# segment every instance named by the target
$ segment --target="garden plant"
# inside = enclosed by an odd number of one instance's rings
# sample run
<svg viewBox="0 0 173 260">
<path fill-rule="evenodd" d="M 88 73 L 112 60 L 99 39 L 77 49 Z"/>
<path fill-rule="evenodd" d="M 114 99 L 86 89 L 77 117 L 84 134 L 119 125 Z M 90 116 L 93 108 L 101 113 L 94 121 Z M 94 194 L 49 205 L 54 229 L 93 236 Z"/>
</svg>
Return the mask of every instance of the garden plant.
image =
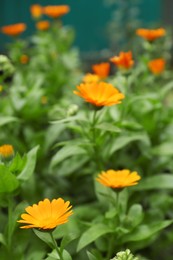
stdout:
<svg viewBox="0 0 173 260">
<path fill-rule="evenodd" d="M 138 28 L 133 34 L 139 47 L 135 50 L 122 50 L 103 62 L 94 64 L 89 71 L 83 71 L 78 50 L 73 47 L 74 29 L 63 25 L 61 17 L 71 11 L 69 6 L 41 6 L 35 3 L 30 10 L 36 26 L 36 32 L 25 40 L 19 36 L 28 28 L 24 23 L 3 26 L 0 31 L 13 39 L 8 46 L 6 55 L 0 55 L 0 220 L 0 259 L 29 260 L 139 260 L 171 260 L 173 252 L 173 135 L 173 82 L 170 47 L 172 42 L 170 32 L 163 28 Z"/>
</svg>

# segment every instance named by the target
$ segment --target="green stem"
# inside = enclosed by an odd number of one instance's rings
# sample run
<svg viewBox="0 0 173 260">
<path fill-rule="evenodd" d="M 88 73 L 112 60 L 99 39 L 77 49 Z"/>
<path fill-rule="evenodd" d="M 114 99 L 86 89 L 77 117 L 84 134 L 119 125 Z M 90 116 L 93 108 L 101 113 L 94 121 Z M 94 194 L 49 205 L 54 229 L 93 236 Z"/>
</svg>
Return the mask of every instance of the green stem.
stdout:
<svg viewBox="0 0 173 260">
<path fill-rule="evenodd" d="M 50 235 L 55 249 L 59 256 L 59 259 L 57 260 L 64 260 L 63 257 L 61 250 L 59 249 L 57 245 L 56 240 L 55 240 L 52 232 L 50 232 Z"/>
<path fill-rule="evenodd" d="M 12 198 L 11 195 L 8 199 L 8 225 L 7 240 L 8 250 L 11 251 L 11 247 L 12 233 L 12 228 L 13 216 L 13 212 L 12 208 L 13 208 Z"/>
</svg>

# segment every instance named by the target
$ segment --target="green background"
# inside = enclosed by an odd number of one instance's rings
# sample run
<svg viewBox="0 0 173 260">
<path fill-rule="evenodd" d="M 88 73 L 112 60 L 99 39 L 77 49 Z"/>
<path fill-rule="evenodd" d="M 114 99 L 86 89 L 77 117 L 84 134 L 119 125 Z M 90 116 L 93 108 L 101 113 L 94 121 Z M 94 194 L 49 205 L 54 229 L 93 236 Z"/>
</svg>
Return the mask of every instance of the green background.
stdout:
<svg viewBox="0 0 173 260">
<path fill-rule="evenodd" d="M 25 22 L 28 27 L 27 31 L 23 34 L 23 38 L 29 35 L 34 31 L 34 23 L 31 17 L 29 9 L 32 4 L 50 5 L 59 4 L 66 4 L 70 5 L 71 9 L 70 13 L 63 17 L 63 23 L 66 25 L 71 25 L 75 28 L 76 34 L 76 38 L 74 44 L 75 46 L 79 47 L 82 52 L 92 51 L 104 49 L 109 47 L 106 30 L 106 26 L 111 16 L 111 7 L 105 4 L 105 0 L 36 0 L 0 0 L 0 26 L 21 22 Z M 143 20 L 143 27 L 149 23 L 161 21 L 162 11 L 161 0 L 142 0 L 142 3 L 140 5 L 140 14 L 139 19 Z M 9 42 L 9 37 L 0 33 L 0 47 L 1 51 L 4 49 L 5 43 Z"/>
</svg>

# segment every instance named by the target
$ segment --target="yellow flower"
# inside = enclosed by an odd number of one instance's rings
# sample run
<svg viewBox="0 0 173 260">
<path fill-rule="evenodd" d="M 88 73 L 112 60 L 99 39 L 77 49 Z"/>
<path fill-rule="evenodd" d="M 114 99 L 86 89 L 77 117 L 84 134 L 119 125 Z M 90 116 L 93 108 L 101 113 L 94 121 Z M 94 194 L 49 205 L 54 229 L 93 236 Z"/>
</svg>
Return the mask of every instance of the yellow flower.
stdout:
<svg viewBox="0 0 173 260">
<path fill-rule="evenodd" d="M 17 23 L 19 24 L 14 24 L 1 27 L 1 32 L 7 35 L 12 36 L 17 36 L 24 32 L 26 29 L 26 24 L 22 23 Z"/>
<path fill-rule="evenodd" d="M 120 52 L 119 56 L 115 56 L 110 59 L 111 62 L 119 68 L 122 69 L 126 69 L 126 70 L 131 68 L 134 64 L 134 60 L 132 58 L 132 52 L 130 51 L 128 52 Z"/>
<path fill-rule="evenodd" d="M 104 171 L 99 174 L 97 179 L 96 180 L 105 186 L 117 189 L 119 189 L 130 186 L 136 185 L 138 184 L 138 180 L 142 179 L 141 178 L 136 171 L 132 172 L 129 172 L 131 171 L 126 169 L 122 170 L 118 170 L 116 171 L 111 169 L 105 172 Z"/>
<path fill-rule="evenodd" d="M 165 29 L 161 28 L 155 29 L 147 29 L 141 28 L 136 30 L 136 34 L 144 39 L 149 41 L 151 42 L 159 38 L 164 36 L 166 33 Z"/>
<path fill-rule="evenodd" d="M 30 10 L 32 17 L 37 19 L 41 17 L 42 15 L 42 6 L 38 4 L 33 4 L 35 5 L 31 5 Z"/>
<path fill-rule="evenodd" d="M 83 77 L 83 82 L 88 83 L 94 82 L 98 82 L 100 78 L 99 77 L 99 76 L 94 74 L 88 73 Z"/>
<path fill-rule="evenodd" d="M 14 150 L 12 145 L 6 144 L 1 146 L 0 147 L 0 156 L 4 157 L 5 158 L 11 157 L 14 153 Z"/>
<path fill-rule="evenodd" d="M 110 64 L 108 62 L 104 62 L 99 64 L 94 64 L 92 67 L 93 72 L 101 78 L 103 79 L 107 77 L 109 75 L 110 69 Z"/>
<path fill-rule="evenodd" d="M 165 60 L 161 58 L 157 59 L 155 59 L 150 61 L 148 64 L 148 66 L 151 72 L 156 75 L 160 74 L 164 71 L 165 67 Z"/>
<path fill-rule="evenodd" d="M 3 90 L 3 86 L 1 84 L 0 86 L 0 92 L 4 91 Z"/>
<path fill-rule="evenodd" d="M 117 89 L 111 84 L 104 82 L 93 82 L 89 83 L 83 83 L 78 86 L 77 87 L 78 91 L 74 91 L 73 93 L 81 97 L 87 102 L 99 107 L 100 106 L 110 106 L 112 105 L 121 103 L 121 100 L 124 99 L 124 95 Z"/>
<path fill-rule="evenodd" d="M 72 206 L 71 206 L 69 201 L 65 202 L 62 198 L 54 199 L 51 201 L 47 198 L 42 201 L 41 201 L 37 204 L 33 204 L 32 206 L 28 206 L 25 210 L 27 213 L 22 214 L 21 217 L 22 219 L 17 221 L 18 223 L 28 224 L 20 227 L 26 229 L 30 228 L 37 228 L 43 230 L 51 230 L 62 224 L 66 223 L 68 221 L 68 217 L 73 214 L 72 209 L 71 211 Z"/>
</svg>

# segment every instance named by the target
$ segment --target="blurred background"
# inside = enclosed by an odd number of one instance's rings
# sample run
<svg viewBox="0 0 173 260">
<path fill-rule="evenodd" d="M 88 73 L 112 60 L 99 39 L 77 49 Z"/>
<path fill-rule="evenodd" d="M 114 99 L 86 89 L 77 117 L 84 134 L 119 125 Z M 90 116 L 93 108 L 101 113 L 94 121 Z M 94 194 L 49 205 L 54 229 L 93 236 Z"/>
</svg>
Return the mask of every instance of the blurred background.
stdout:
<svg viewBox="0 0 173 260">
<path fill-rule="evenodd" d="M 97 56 L 97 52 L 102 53 L 103 56 L 106 55 L 107 50 L 114 52 L 116 52 L 123 48 L 128 49 L 129 44 L 133 43 L 134 32 L 136 28 L 142 27 L 153 28 L 166 25 L 172 22 L 171 12 L 173 5 L 173 1 L 169 0 L 50 0 L 29 0 L 25 1 L 21 0 L 0 0 L 0 26 L 23 22 L 27 24 L 27 31 L 21 35 L 24 38 L 29 37 L 35 30 L 34 22 L 29 11 L 31 5 L 35 4 L 39 4 L 43 6 L 48 5 L 57 5 L 66 4 L 70 6 L 71 10 L 69 14 L 65 15 L 62 19 L 64 25 L 71 26 L 75 29 L 75 39 L 73 45 L 79 49 L 83 57 L 87 58 Z M 0 33 L 0 49 L 1 53 L 5 53 L 5 46 L 11 39 L 7 36 Z"/>
</svg>

